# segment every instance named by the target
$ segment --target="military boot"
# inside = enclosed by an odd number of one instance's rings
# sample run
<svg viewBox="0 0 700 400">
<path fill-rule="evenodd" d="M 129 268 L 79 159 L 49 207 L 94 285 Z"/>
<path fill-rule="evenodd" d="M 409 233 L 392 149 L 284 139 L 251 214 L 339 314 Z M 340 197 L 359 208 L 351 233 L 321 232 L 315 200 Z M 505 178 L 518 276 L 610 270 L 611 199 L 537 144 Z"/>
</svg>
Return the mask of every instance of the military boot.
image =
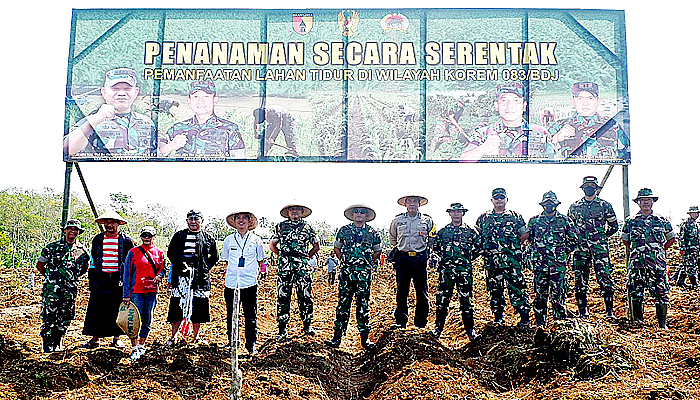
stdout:
<svg viewBox="0 0 700 400">
<path fill-rule="evenodd" d="M 465 331 L 470 340 L 474 340 L 478 335 L 475 333 L 474 328 L 474 319 L 473 315 L 463 314 L 462 315 L 463 324 L 464 324 Z"/>
<path fill-rule="evenodd" d="M 316 332 L 315 331 L 311 326 L 311 322 L 304 322 L 303 325 L 303 331 L 304 335 L 311 336 L 315 336 Z"/>
<path fill-rule="evenodd" d="M 643 324 L 644 316 L 644 312 L 643 303 L 640 301 L 632 301 L 631 306 L 631 308 L 632 322 L 641 324 L 642 322 Z"/>
<path fill-rule="evenodd" d="M 529 311 L 522 311 L 521 314 L 521 319 L 519 323 L 518 324 L 519 327 L 528 327 L 530 318 L 529 317 Z"/>
<path fill-rule="evenodd" d="M 691 289 L 697 289 L 698 287 L 698 283 L 695 275 L 688 275 L 689 280 Z"/>
<path fill-rule="evenodd" d="M 444 328 L 444 326 L 447 314 L 447 310 L 440 309 L 436 311 L 435 328 L 435 329 L 430 332 L 431 335 L 437 338 L 439 338 Z"/>
<path fill-rule="evenodd" d="M 611 294 L 604 296 L 604 299 L 606 311 L 605 319 L 612 319 L 614 318 L 614 314 L 613 297 Z"/>
<path fill-rule="evenodd" d="M 53 351 L 53 338 L 51 337 L 42 336 L 43 350 L 46 354 Z"/>
<path fill-rule="evenodd" d="M 278 325 L 278 334 L 276 338 L 279 341 L 284 341 L 290 338 L 287 332 L 287 323 L 285 322 L 280 322 Z"/>
<path fill-rule="evenodd" d="M 324 344 L 325 346 L 333 348 L 338 348 L 340 345 L 342 340 L 343 332 L 340 330 L 336 329 L 335 331 L 334 329 L 334 334 L 333 338 L 325 341 Z"/>
<path fill-rule="evenodd" d="M 576 293 L 576 295 L 575 295 L 580 317 L 583 318 L 588 318 L 589 316 L 588 312 L 587 311 L 587 297 L 585 293 Z"/>
<path fill-rule="evenodd" d="M 366 350 L 373 349 L 376 347 L 375 343 L 369 340 L 368 335 L 369 337 L 369 332 L 362 332 L 360 333 L 361 343 L 362 347 Z"/>
<path fill-rule="evenodd" d="M 53 338 L 53 351 L 60 351 L 64 349 L 61 346 L 61 342 L 62 340 L 63 334 L 59 333 L 56 333 Z"/>
<path fill-rule="evenodd" d="M 668 308 L 668 304 L 656 304 L 656 314 L 659 326 L 659 328 L 663 330 L 667 330 L 668 329 L 666 325 Z"/>
</svg>

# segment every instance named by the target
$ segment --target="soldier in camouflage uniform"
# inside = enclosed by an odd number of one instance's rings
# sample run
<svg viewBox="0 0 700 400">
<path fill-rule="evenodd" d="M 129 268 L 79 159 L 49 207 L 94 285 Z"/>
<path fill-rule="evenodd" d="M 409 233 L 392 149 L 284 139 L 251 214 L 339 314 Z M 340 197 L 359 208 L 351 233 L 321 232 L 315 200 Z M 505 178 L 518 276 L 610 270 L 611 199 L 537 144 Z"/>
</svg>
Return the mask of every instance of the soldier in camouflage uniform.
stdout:
<svg viewBox="0 0 700 400">
<path fill-rule="evenodd" d="M 475 227 L 481 238 L 487 289 L 491 298 L 490 307 L 494 315 L 494 324 L 504 324 L 503 314 L 506 306 L 505 293 L 505 286 L 507 282 L 511 304 L 521 317 L 520 326 L 529 326 L 529 316 L 530 308 L 529 297 L 521 266 L 522 256 L 521 243 L 527 239 L 528 232 L 523 218 L 519 213 L 506 209 L 507 199 L 505 188 L 497 188 L 492 191 L 492 203 L 495 209 L 484 213 L 478 217 Z"/>
<path fill-rule="evenodd" d="M 75 314 L 75 301 L 79 276 L 87 272 L 90 261 L 89 253 L 86 247 L 77 241 L 77 236 L 84 231 L 79 220 L 72 219 L 67 221 L 63 229 L 64 235 L 60 240 L 51 243 L 42 249 L 36 267 L 40 274 L 45 277 L 42 292 L 42 307 L 41 312 L 42 324 L 40 334 L 42 338 L 44 352 L 52 352 L 60 349 L 61 339 L 65 334 Z"/>
<path fill-rule="evenodd" d="M 567 315 L 565 304 L 566 293 L 565 287 L 567 264 L 567 258 L 578 243 L 576 235 L 576 230 L 570 218 L 558 212 L 555 208 L 560 204 L 554 192 L 550 191 L 544 194 L 540 204 L 543 208 L 543 212 L 528 221 L 528 239 L 532 246 L 532 262 L 534 274 L 533 284 L 535 293 L 533 305 L 537 327 L 545 327 L 547 323 L 548 301 L 551 296 L 552 309 L 554 319 L 564 319 Z"/>
<path fill-rule="evenodd" d="M 303 324 L 304 335 L 315 335 L 315 331 L 311 326 L 313 315 L 312 290 L 312 272 L 309 267 L 309 258 L 314 256 L 319 250 L 319 240 L 313 228 L 303 219 L 311 215 L 311 209 L 301 205 L 286 205 L 279 213 L 287 219 L 274 227 L 270 248 L 279 257 L 277 271 L 278 275 L 277 282 L 278 299 L 277 303 L 278 325 L 279 329 L 278 340 L 284 340 L 288 339 L 287 326 L 290 316 L 290 306 L 292 289 L 295 285 L 300 315 Z"/>
<path fill-rule="evenodd" d="M 218 101 L 214 82 L 207 80 L 205 81 L 195 81 L 190 84 L 188 102 L 194 113 L 193 117 L 184 121 L 176 123 L 169 129 L 159 145 L 159 155 L 165 157 L 173 155 L 178 156 L 194 156 L 198 158 L 231 158 L 240 159 L 246 157 L 245 144 L 242 138 L 237 124 L 219 117 L 214 113 L 214 108 Z"/>
<path fill-rule="evenodd" d="M 605 304 L 606 312 L 606 318 L 613 318 L 613 305 L 614 285 L 611 275 L 612 266 L 607 239 L 619 230 L 616 216 L 611 204 L 596 195 L 601 188 L 595 176 L 585 176 L 581 187 L 584 192 L 584 197 L 571 205 L 568 212 L 568 216 L 573 222 L 581 239 L 573 254 L 573 265 L 575 276 L 575 294 L 580 317 L 588 317 L 587 306 L 587 295 L 589 287 L 590 273 L 590 267 L 592 263 Z"/>
<path fill-rule="evenodd" d="M 700 213 L 698 206 L 691 206 L 688 211 L 689 217 L 680 225 L 679 242 L 679 246 L 683 262 L 677 282 L 677 286 L 685 286 L 686 275 L 689 278 L 691 286 L 695 289 L 698 285 L 696 276 L 698 267 L 700 264 L 700 229 L 698 226 L 697 220 Z"/>
<path fill-rule="evenodd" d="M 455 287 L 459 298 L 461 315 L 465 330 L 470 339 L 474 339 L 476 335 L 474 331 L 474 307 L 472 302 L 473 292 L 473 277 L 472 262 L 480 255 L 481 247 L 480 236 L 471 228 L 463 222 L 463 216 L 468 210 L 460 203 L 452 203 L 447 211 L 451 218 L 451 223 L 439 230 L 434 241 L 433 250 L 440 260 L 438 266 L 439 274 L 439 282 L 436 295 L 436 310 L 435 329 L 430 333 L 437 338 L 442 333 Z"/>
<path fill-rule="evenodd" d="M 632 319 L 640 324 L 643 320 L 643 304 L 645 288 L 649 290 L 655 298 L 657 320 L 661 329 L 666 329 L 666 320 L 668 308 L 670 287 L 667 274 L 666 251 L 675 241 L 675 233 L 670 222 L 665 218 L 653 213 L 652 208 L 658 197 L 654 196 L 651 189 L 641 188 L 634 200 L 641 209 L 636 215 L 627 218 L 622 229 L 621 239 L 630 252 L 628 284 L 628 295 L 630 299 Z"/>
<path fill-rule="evenodd" d="M 105 103 L 80 121 L 76 125 L 64 138 L 64 152 L 70 156 L 88 157 L 92 156 L 101 157 L 108 155 L 115 158 L 122 156 L 150 157 L 156 155 L 157 136 L 154 123 L 148 116 L 135 112 L 132 107 L 139 93 L 136 78 L 136 72 L 128 68 L 117 68 L 107 72 L 101 93 Z"/>
<path fill-rule="evenodd" d="M 524 87 L 519 81 L 497 85 L 497 97 L 494 106 L 499 115 L 499 120 L 492 124 L 482 124 L 476 127 L 469 137 L 469 143 L 460 157 L 464 161 L 474 161 L 482 159 L 510 159 L 534 157 L 542 155 L 545 149 L 546 131 L 543 126 L 528 123 L 523 117 L 528 102 L 524 99 Z"/>
<path fill-rule="evenodd" d="M 334 247 L 334 252 L 341 261 L 339 269 L 339 289 L 333 338 L 324 343 L 331 347 L 338 347 L 346 330 L 350 315 L 350 310 L 353 296 L 355 296 L 356 304 L 356 318 L 362 346 L 366 349 L 374 345 L 368 338 L 370 331 L 369 321 L 370 317 L 370 290 L 372 278 L 372 270 L 381 252 L 381 239 L 377 231 L 366 223 L 377 217 L 375 211 L 366 205 L 358 204 L 347 208 L 344 213 L 345 217 L 354 222 L 343 227 L 338 231 Z"/>
<path fill-rule="evenodd" d="M 555 154 L 555 158 L 586 157 L 601 159 L 616 159 L 629 160 L 629 141 L 623 129 L 612 119 L 598 115 L 597 110 L 600 103 L 598 84 L 591 82 L 579 82 L 574 84 L 572 88 L 573 102 L 576 112 L 573 116 L 552 123 L 548 128 L 548 141 L 551 149 Z"/>
</svg>

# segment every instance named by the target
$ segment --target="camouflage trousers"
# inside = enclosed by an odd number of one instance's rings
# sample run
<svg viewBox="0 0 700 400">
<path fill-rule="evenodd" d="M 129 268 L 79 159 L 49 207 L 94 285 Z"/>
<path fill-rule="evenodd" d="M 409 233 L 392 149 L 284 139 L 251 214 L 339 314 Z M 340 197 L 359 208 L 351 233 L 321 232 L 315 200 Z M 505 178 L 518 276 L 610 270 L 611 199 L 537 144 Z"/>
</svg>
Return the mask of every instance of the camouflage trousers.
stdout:
<svg viewBox="0 0 700 400">
<path fill-rule="evenodd" d="M 587 296 L 589 288 L 591 266 L 592 264 L 603 297 L 612 297 L 614 293 L 614 284 L 611 275 L 612 265 L 607 244 L 595 244 L 583 251 L 577 250 L 573 252 L 573 266 L 575 278 L 575 292 L 578 298 Z"/>
<path fill-rule="evenodd" d="M 649 262 L 641 262 L 631 261 L 631 267 L 629 271 L 627 286 L 630 300 L 634 302 L 643 302 L 646 288 L 654 296 L 656 304 L 668 304 L 670 300 L 669 296 L 670 286 L 667 274 L 667 267 L 665 262 L 653 264 Z"/>
<path fill-rule="evenodd" d="M 295 286 L 300 317 L 304 323 L 311 323 L 313 318 L 312 285 L 312 276 L 306 265 L 302 263 L 286 263 L 285 268 L 278 271 L 277 284 L 277 321 L 280 323 L 287 323 L 290 318 L 290 314 L 292 291 Z"/>
<path fill-rule="evenodd" d="M 688 276 L 697 276 L 698 267 L 700 264 L 700 252 L 694 251 L 695 252 L 686 251 L 683 256 L 683 262 L 679 272 L 686 274 Z"/>
<path fill-rule="evenodd" d="M 561 266 L 550 266 L 544 261 L 538 261 L 534 266 L 534 275 L 533 282 L 535 297 L 533 304 L 533 308 L 535 315 L 535 321 L 538 326 L 546 326 L 547 322 L 548 308 L 548 304 L 551 298 L 553 314 L 554 319 L 566 318 L 566 312 L 565 304 L 566 296 L 566 272 L 565 265 Z"/>
<path fill-rule="evenodd" d="M 502 315 L 506 307 L 505 292 L 507 286 L 512 307 L 520 314 L 529 313 L 530 309 L 529 297 L 520 262 L 514 255 L 499 253 L 484 256 L 484 264 L 486 275 L 486 282 L 487 290 L 490 296 L 490 307 L 494 315 Z"/>
<path fill-rule="evenodd" d="M 75 315 L 75 296 L 67 296 L 51 297 L 51 298 L 44 296 L 42 302 L 41 315 L 42 323 L 40 333 L 41 338 L 48 338 L 58 336 L 64 336 L 71 322 Z"/>
<path fill-rule="evenodd" d="M 336 319 L 334 325 L 334 330 L 345 333 L 350 316 L 350 312 L 353 296 L 355 297 L 355 307 L 358 329 L 360 333 L 370 333 L 370 327 L 369 323 L 370 317 L 370 293 L 371 281 L 350 279 L 341 272 L 338 281 L 338 304 L 336 310 Z"/>
<path fill-rule="evenodd" d="M 473 273 L 472 268 L 456 270 L 453 268 L 443 268 L 440 272 L 439 280 L 436 295 L 436 315 L 442 313 L 446 314 L 455 288 L 456 288 L 460 303 L 460 311 L 463 316 L 472 317 L 474 313 L 474 308 L 472 300 L 473 296 Z"/>
</svg>

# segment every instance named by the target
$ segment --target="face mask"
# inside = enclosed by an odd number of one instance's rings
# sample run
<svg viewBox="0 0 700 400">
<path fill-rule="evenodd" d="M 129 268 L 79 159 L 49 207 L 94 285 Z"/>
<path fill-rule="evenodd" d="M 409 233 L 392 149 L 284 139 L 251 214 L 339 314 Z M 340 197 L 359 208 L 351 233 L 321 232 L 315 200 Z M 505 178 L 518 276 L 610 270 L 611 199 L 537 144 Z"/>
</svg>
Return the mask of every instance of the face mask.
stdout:
<svg viewBox="0 0 700 400">
<path fill-rule="evenodd" d="M 591 186 L 587 186 L 583 188 L 583 190 L 586 196 L 593 196 L 596 192 L 596 188 Z"/>
<path fill-rule="evenodd" d="M 553 213 L 556 209 L 556 205 L 547 203 L 549 204 L 544 204 L 543 207 L 544 211 L 549 214 Z"/>
</svg>

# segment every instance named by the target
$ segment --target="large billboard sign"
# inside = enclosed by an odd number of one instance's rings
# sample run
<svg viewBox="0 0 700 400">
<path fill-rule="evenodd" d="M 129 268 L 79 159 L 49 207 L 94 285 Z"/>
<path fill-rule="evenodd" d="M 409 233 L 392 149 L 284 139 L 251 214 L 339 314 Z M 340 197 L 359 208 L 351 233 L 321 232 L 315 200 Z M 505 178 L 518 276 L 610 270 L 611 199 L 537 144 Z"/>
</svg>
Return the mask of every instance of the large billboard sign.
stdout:
<svg viewBox="0 0 700 400">
<path fill-rule="evenodd" d="M 483 162 L 630 164 L 630 134 L 624 11 L 605 10 L 507 9 L 203 10 L 153 9 L 73 10 L 67 82 L 63 148 L 65 161 L 172 161 Z"/>
</svg>

